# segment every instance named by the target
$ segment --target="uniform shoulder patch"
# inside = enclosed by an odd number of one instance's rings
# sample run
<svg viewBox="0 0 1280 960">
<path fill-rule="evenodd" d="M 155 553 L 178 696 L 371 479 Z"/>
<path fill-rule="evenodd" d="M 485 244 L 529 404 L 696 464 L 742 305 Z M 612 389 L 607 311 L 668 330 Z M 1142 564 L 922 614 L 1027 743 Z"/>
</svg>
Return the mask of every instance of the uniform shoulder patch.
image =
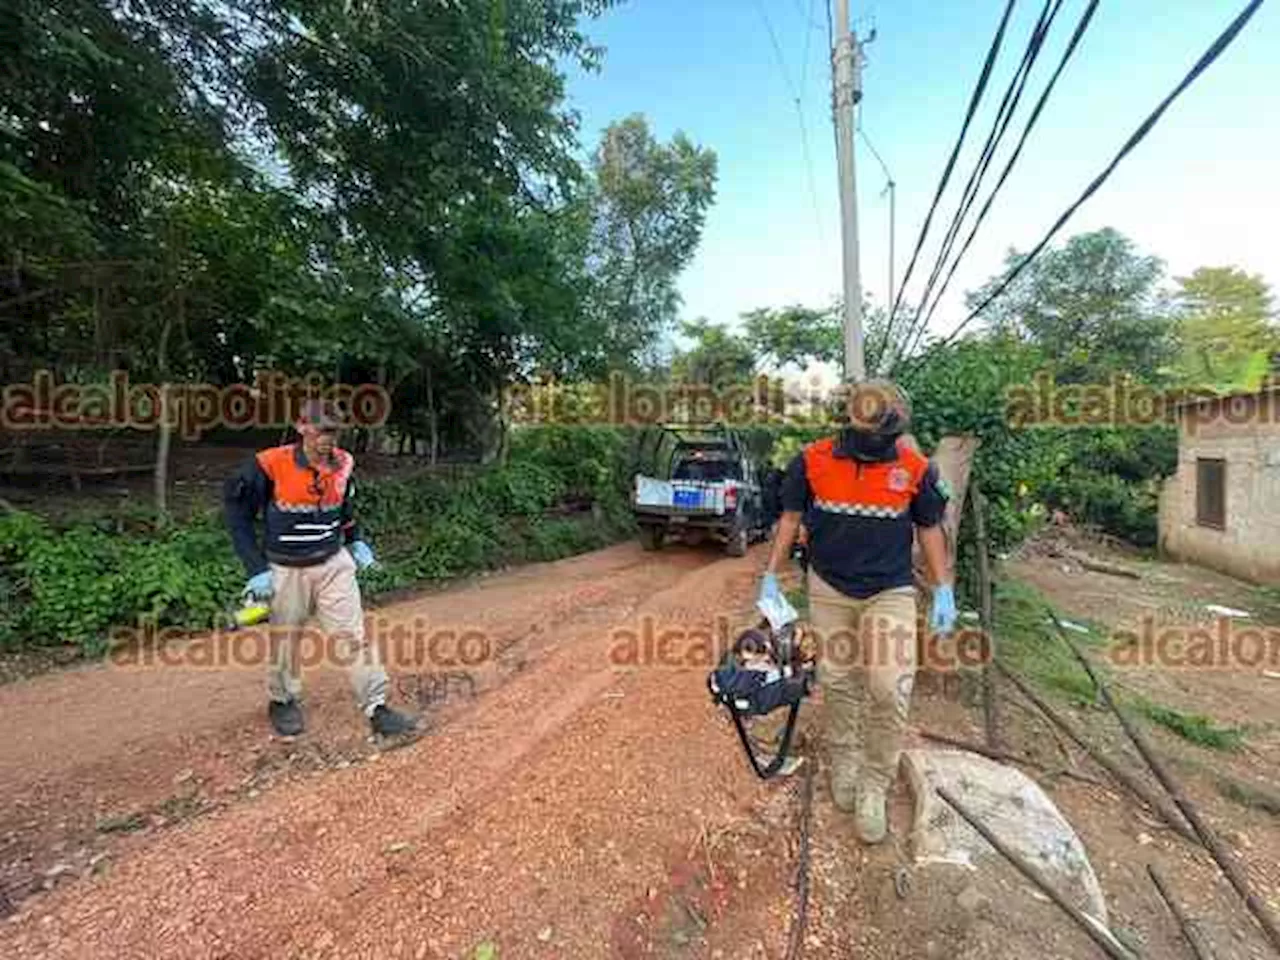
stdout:
<svg viewBox="0 0 1280 960">
<path fill-rule="evenodd" d="M 946 478 L 939 473 L 937 477 L 936 487 L 944 499 L 949 500 L 953 499 L 953 490 Z"/>
</svg>

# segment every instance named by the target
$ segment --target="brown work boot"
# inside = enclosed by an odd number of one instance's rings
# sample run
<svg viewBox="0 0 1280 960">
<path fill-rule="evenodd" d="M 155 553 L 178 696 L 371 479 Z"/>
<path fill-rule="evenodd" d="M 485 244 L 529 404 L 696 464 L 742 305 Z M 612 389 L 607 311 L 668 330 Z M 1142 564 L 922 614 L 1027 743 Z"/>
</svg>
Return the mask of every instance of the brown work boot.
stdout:
<svg viewBox="0 0 1280 960">
<path fill-rule="evenodd" d="M 852 766 L 833 763 L 830 770 L 830 785 L 833 802 L 842 811 L 849 813 L 854 811 L 856 801 L 857 771 Z"/>
<path fill-rule="evenodd" d="M 887 834 L 887 822 L 886 795 L 883 789 L 873 786 L 863 784 L 856 791 L 855 829 L 862 841 L 868 844 L 877 844 L 883 841 Z"/>
</svg>

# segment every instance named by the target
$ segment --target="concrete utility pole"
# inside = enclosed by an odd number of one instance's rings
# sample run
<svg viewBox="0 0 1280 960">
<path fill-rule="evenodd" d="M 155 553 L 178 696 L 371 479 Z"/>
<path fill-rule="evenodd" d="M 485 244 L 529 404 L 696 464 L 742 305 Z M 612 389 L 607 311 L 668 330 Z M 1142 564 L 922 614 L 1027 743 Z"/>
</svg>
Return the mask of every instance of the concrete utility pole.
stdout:
<svg viewBox="0 0 1280 960">
<path fill-rule="evenodd" d="M 836 16 L 833 56 L 834 82 L 834 116 L 836 128 L 842 217 L 844 304 L 845 382 L 857 382 L 865 379 L 865 367 L 862 322 L 862 295 L 859 266 L 856 182 L 853 135 L 855 106 L 861 100 L 861 46 L 849 28 L 849 0 L 835 0 Z"/>
</svg>

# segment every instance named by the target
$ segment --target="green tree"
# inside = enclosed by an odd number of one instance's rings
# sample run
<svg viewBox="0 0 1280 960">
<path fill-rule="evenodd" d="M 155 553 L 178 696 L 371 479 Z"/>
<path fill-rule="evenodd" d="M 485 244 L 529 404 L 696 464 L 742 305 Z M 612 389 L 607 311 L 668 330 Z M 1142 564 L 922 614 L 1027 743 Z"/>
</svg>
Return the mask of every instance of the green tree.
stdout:
<svg viewBox="0 0 1280 960">
<path fill-rule="evenodd" d="M 632 115 L 607 127 L 593 158 L 593 221 L 588 266 L 592 279 L 592 329 L 599 332 L 599 346 L 611 364 L 630 366 L 648 352 L 658 338 L 673 328 L 680 302 L 675 282 L 696 253 L 707 213 L 715 197 L 717 159 L 713 151 L 698 146 L 678 131 L 668 145 L 655 140 L 643 116 Z"/>
<path fill-rule="evenodd" d="M 813 361 L 826 362 L 839 362 L 843 353 L 842 318 L 837 305 L 826 309 L 817 309 L 796 305 L 780 308 L 758 308 L 742 315 L 745 324 L 746 338 L 761 360 L 777 367 L 794 364 L 802 367 Z"/>
<path fill-rule="evenodd" d="M 1113 374 L 1128 373 L 1142 380 L 1152 380 L 1172 356 L 1172 324 L 1160 302 L 1157 290 L 1164 268 L 1159 258 L 1140 254 L 1130 240 L 1112 228 L 1072 237 L 1064 246 L 1042 253 L 986 311 L 987 324 L 998 331 L 1013 333 L 1037 347 L 1053 365 L 1059 382 L 1106 382 Z M 1025 257 L 1012 250 L 1006 259 L 1006 271 L 966 296 L 969 307 L 976 307 Z"/>
<path fill-rule="evenodd" d="M 746 330 L 746 337 L 762 363 L 777 367 L 793 364 L 803 368 L 814 362 L 831 363 L 844 367 L 844 318 L 842 302 L 838 300 L 830 307 L 822 310 L 796 305 L 779 308 L 759 308 L 742 315 Z M 863 308 L 864 363 L 868 371 L 873 373 L 879 369 L 885 345 L 885 328 L 888 311 L 865 300 Z"/>
<path fill-rule="evenodd" d="M 1179 376 L 1188 383 L 1219 388 L 1255 389 L 1270 366 L 1270 354 L 1280 348 L 1274 321 L 1272 294 L 1264 279 L 1233 267 L 1200 267 L 1189 276 L 1177 277 L 1178 338 L 1180 351 L 1177 368 Z"/>
<path fill-rule="evenodd" d="M 749 383 L 755 371 L 755 357 L 749 344 L 742 338 L 722 326 L 713 324 L 704 317 L 682 324 L 682 334 L 694 342 L 688 351 L 677 354 L 672 364 L 672 375 L 678 381 L 710 386 L 720 389 L 731 386 L 741 386 Z"/>
</svg>

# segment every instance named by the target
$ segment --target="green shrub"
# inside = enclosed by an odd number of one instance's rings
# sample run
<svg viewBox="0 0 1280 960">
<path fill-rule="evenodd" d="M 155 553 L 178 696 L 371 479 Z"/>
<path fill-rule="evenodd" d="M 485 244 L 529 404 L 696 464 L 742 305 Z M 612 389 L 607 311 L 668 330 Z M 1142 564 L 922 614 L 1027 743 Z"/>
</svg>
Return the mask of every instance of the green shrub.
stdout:
<svg viewBox="0 0 1280 960">
<path fill-rule="evenodd" d="M 1200 714 L 1190 714 L 1158 704 L 1144 698 L 1137 698 L 1137 708 L 1151 720 L 1165 727 L 1189 742 L 1212 749 L 1234 751 L 1242 749 L 1247 733 L 1242 727 L 1218 725 L 1211 717 Z"/>
<path fill-rule="evenodd" d="M 111 627 L 134 627 L 146 622 L 187 627 L 210 627 L 240 580 L 240 572 L 215 514 L 198 516 L 188 525 L 160 530 L 152 529 L 134 538 L 106 532 L 97 524 L 83 521 L 61 532 L 31 514 L 14 513 L 0 521 L 0 554 L 18 577 L 16 611 L 10 610 L 6 627 L 9 642 L 74 643 L 88 650 L 102 649 Z"/>
<path fill-rule="evenodd" d="M 1070 470 L 1046 490 L 1046 502 L 1051 506 L 1061 509 L 1075 519 L 1143 547 L 1156 545 L 1158 533 L 1158 490 L 1154 481 L 1127 481 L 1114 474 L 1097 474 L 1080 470 Z"/>
<path fill-rule="evenodd" d="M 634 531 L 627 493 L 630 482 L 630 435 L 622 429 L 557 427 L 518 431 L 508 462 L 453 481 L 431 476 L 368 482 L 359 487 L 358 518 L 382 565 L 361 575 L 364 592 L 369 597 L 418 582 L 445 579 L 522 560 L 552 560 L 604 545 Z M 58 528 L 41 517 L 19 511 L 0 514 L 0 645 L 76 643 L 89 654 L 103 649 L 112 629 L 146 624 L 208 630 L 237 599 L 245 577 L 219 511 L 208 511 L 181 525 L 158 526 L 143 516 L 77 519 Z M 545 515 L 564 504 L 592 507 L 592 514 L 550 520 Z"/>
</svg>

